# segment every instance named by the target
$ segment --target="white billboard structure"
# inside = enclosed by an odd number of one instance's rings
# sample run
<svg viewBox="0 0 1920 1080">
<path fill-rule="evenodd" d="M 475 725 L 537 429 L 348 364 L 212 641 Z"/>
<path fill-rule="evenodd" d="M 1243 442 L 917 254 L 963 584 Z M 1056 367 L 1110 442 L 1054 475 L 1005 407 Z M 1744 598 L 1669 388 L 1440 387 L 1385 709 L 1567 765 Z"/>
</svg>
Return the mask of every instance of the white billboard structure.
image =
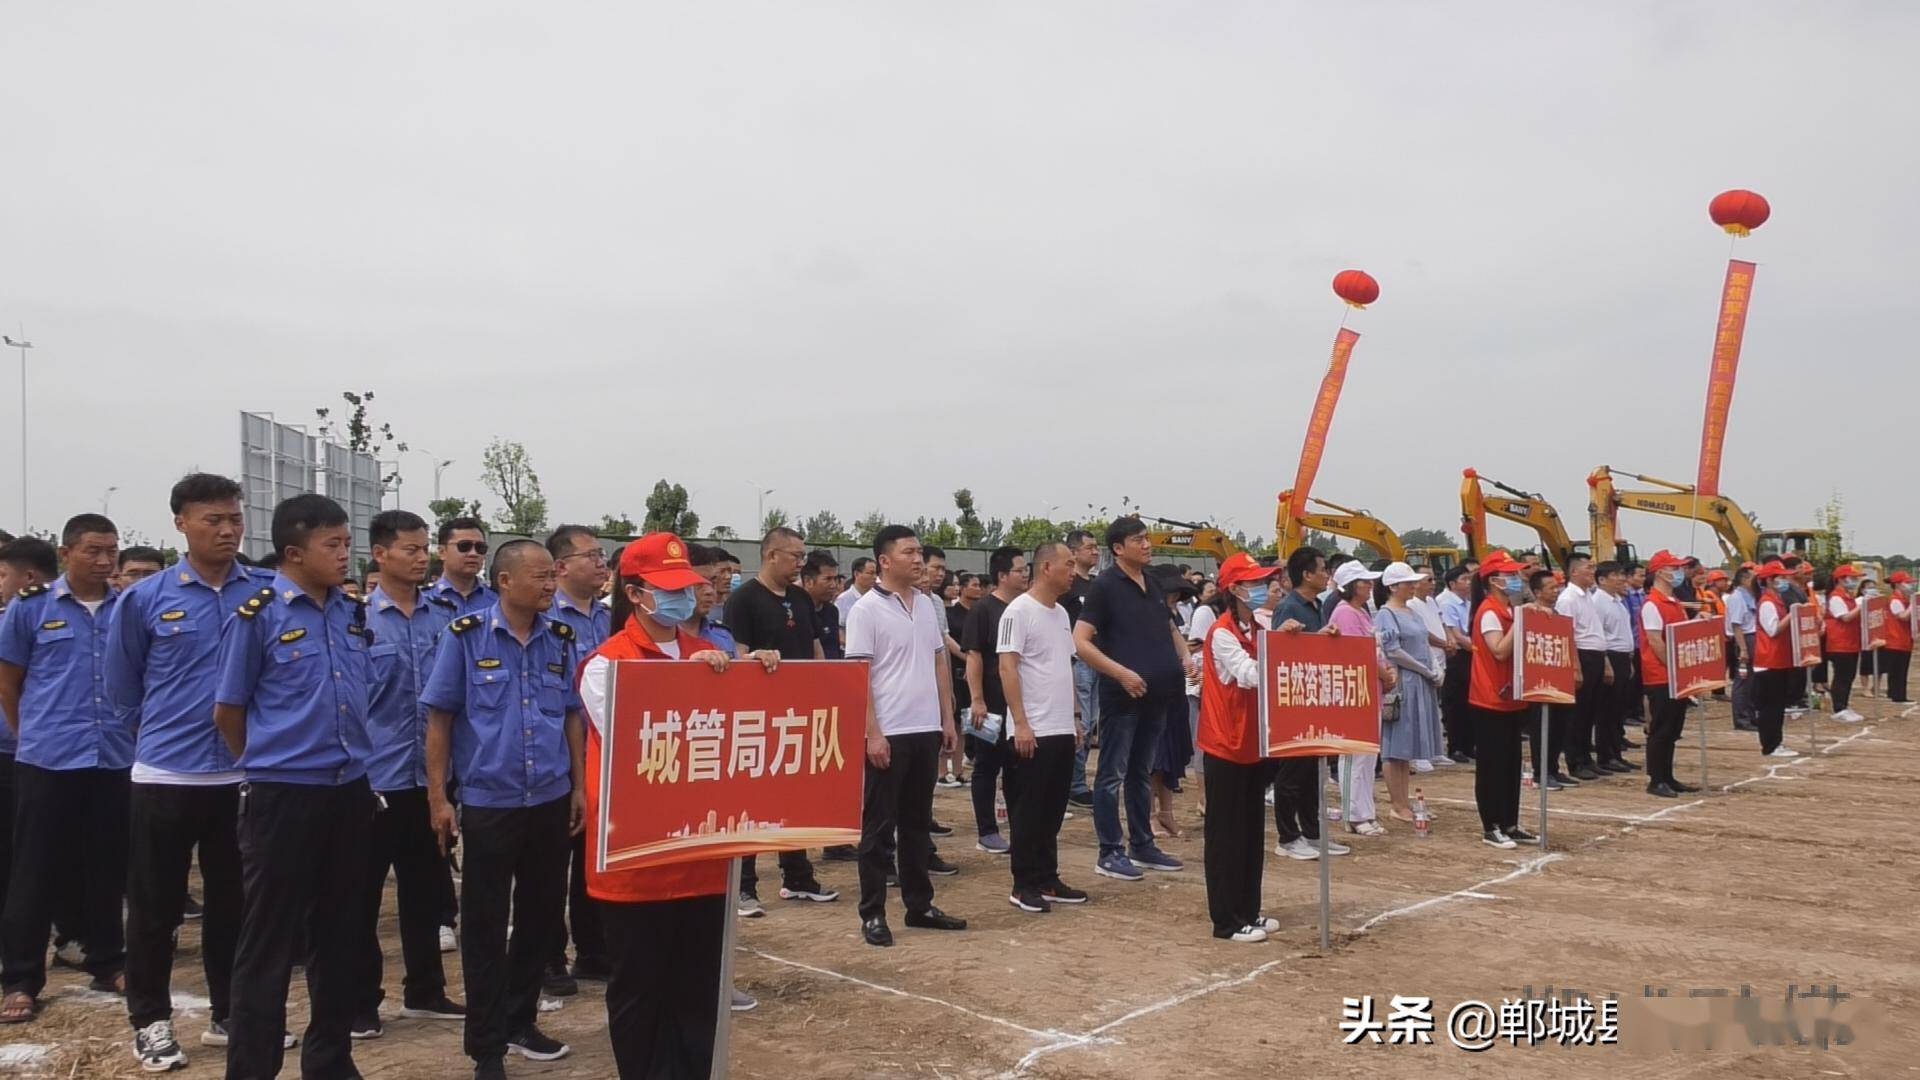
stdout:
<svg viewBox="0 0 1920 1080">
<path fill-rule="evenodd" d="M 309 434 L 303 427 L 278 423 L 270 413 L 241 412 L 241 479 L 246 526 L 242 550 L 250 559 L 272 554 L 271 519 L 276 504 L 298 494 L 316 493 L 327 495 L 345 508 L 350 516 L 355 573 L 361 559 L 370 556 L 367 537 L 371 518 L 380 512 L 384 492 L 379 462 L 371 455 L 359 453 Z"/>
</svg>

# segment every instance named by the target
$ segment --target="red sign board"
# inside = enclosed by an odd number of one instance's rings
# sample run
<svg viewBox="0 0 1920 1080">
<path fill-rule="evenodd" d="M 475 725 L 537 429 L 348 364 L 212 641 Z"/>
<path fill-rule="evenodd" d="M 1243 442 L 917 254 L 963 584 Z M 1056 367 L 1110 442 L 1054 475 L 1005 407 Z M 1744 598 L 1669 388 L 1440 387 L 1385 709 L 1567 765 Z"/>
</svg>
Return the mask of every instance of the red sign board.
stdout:
<svg viewBox="0 0 1920 1080">
<path fill-rule="evenodd" d="M 1286 757 L 1378 753 L 1380 733 L 1380 690 L 1376 665 L 1377 645 L 1371 636 L 1335 636 L 1297 632 L 1265 631 L 1260 637 L 1261 691 L 1260 723 L 1262 743 L 1267 757 Z"/>
<path fill-rule="evenodd" d="M 1540 703 L 1570 704 L 1575 701 L 1577 658 L 1574 645 L 1574 624 L 1571 618 L 1529 604 L 1516 608 L 1514 631 L 1516 646 L 1513 653 L 1514 699 Z"/>
<path fill-rule="evenodd" d="M 1790 607 L 1792 652 L 1794 666 L 1803 668 L 1817 666 L 1822 660 L 1822 620 L 1817 607 L 1812 603 L 1795 604 Z"/>
<path fill-rule="evenodd" d="M 1669 693 L 1676 698 L 1694 697 L 1729 685 L 1724 643 L 1725 623 L 1723 618 L 1707 616 L 1665 627 L 1666 659 L 1669 675 Z"/>
<path fill-rule="evenodd" d="M 1861 647 L 1863 651 L 1885 648 L 1889 643 L 1890 597 L 1882 596 L 1862 598 L 1860 602 L 1862 635 Z"/>
<path fill-rule="evenodd" d="M 718 674 L 703 664 L 620 660 L 610 671 L 606 726 L 601 738 L 598 833 L 601 869 L 642 867 L 849 843 L 859 841 L 869 686 L 867 664 L 861 661 L 785 662 L 773 674 L 743 661 Z"/>
</svg>

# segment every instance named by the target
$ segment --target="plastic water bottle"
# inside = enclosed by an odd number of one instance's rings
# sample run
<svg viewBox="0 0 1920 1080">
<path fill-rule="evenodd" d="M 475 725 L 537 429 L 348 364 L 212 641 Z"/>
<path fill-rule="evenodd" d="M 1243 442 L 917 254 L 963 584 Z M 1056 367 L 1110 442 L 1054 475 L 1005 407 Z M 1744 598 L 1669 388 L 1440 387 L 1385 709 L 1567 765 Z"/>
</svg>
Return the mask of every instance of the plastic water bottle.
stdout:
<svg viewBox="0 0 1920 1080">
<path fill-rule="evenodd" d="M 1417 838 L 1424 839 L 1430 837 L 1430 823 L 1422 790 L 1417 788 L 1412 792 L 1411 805 L 1414 821 L 1414 833 Z"/>
<path fill-rule="evenodd" d="M 1003 823 L 1008 820 L 1008 808 L 1003 794 L 996 794 L 995 801 L 995 816 L 997 821 Z"/>
</svg>

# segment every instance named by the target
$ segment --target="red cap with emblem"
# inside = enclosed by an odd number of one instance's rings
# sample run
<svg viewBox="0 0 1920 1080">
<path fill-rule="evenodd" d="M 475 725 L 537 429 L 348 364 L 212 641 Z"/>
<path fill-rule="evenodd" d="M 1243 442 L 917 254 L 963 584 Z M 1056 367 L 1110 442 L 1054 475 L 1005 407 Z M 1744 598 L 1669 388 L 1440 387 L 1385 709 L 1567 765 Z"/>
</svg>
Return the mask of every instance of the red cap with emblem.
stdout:
<svg viewBox="0 0 1920 1080">
<path fill-rule="evenodd" d="M 692 569 L 688 556 L 687 545 L 675 534 L 655 531 L 626 546 L 620 559 L 619 572 L 624 579 L 638 578 L 656 589 L 679 590 L 703 584 L 709 580 Z"/>
</svg>

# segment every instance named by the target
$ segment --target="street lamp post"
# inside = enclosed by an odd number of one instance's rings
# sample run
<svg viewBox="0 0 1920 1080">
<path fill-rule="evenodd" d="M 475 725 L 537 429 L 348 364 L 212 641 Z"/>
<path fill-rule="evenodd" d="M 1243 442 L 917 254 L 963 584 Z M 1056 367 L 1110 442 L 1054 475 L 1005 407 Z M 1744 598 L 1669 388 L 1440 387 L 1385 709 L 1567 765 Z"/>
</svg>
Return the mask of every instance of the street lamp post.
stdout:
<svg viewBox="0 0 1920 1080">
<path fill-rule="evenodd" d="M 30 526 L 28 519 L 28 424 L 27 401 L 27 350 L 34 348 L 33 343 L 25 338 L 23 323 L 20 328 L 20 338 L 16 339 L 10 336 L 0 335 L 0 339 L 6 346 L 18 349 L 20 358 L 20 426 L 21 448 L 20 462 L 21 478 L 21 514 L 20 527 L 22 535 L 26 534 Z"/>
<path fill-rule="evenodd" d="M 776 489 L 770 488 L 763 489 L 757 481 L 747 480 L 756 490 L 757 498 L 757 510 L 756 527 L 763 532 L 765 531 L 765 521 L 764 502 L 766 496 L 775 493 Z"/>
<path fill-rule="evenodd" d="M 102 516 L 110 517 L 110 501 L 112 494 L 118 490 L 117 485 L 110 485 L 104 491 L 102 501 Z"/>
<path fill-rule="evenodd" d="M 454 463 L 454 459 L 442 459 L 436 454 L 428 450 L 414 447 L 413 452 L 424 454 L 434 462 L 433 500 L 437 502 L 441 497 L 441 479 L 444 469 Z"/>
</svg>

